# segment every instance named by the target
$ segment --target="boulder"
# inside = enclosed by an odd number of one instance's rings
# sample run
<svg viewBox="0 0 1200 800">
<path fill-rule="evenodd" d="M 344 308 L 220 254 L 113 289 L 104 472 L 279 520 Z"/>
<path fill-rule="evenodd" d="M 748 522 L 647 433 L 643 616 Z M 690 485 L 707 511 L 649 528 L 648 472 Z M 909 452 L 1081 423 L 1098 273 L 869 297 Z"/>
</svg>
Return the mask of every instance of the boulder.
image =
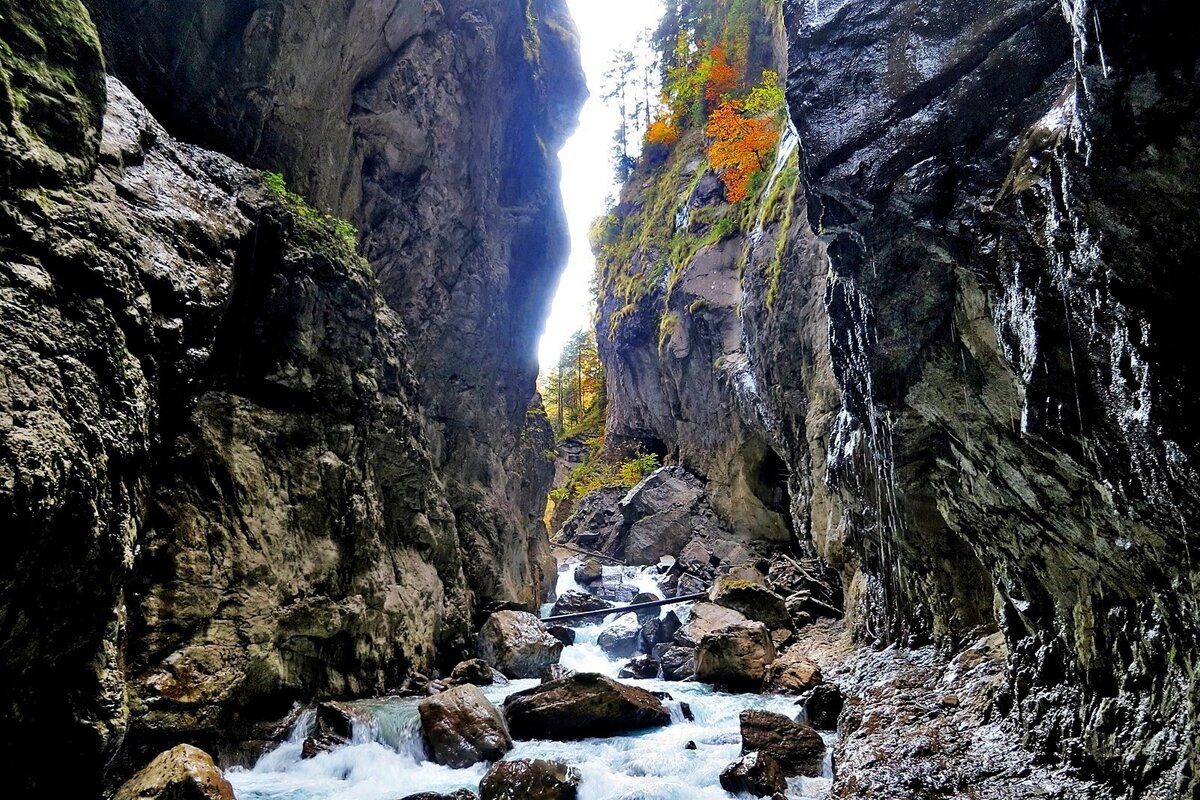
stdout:
<svg viewBox="0 0 1200 800">
<path fill-rule="evenodd" d="M 820 668 L 814 661 L 793 651 L 778 657 L 768 670 L 767 679 L 767 689 L 775 693 L 797 695 L 805 694 L 824 681 Z"/>
<path fill-rule="evenodd" d="M 683 623 L 677 610 L 674 609 L 664 614 L 660 621 L 661 625 L 658 635 L 658 642 L 669 642 L 674 641 L 675 635 L 682 628 Z"/>
<path fill-rule="evenodd" d="M 761 689 L 769 668 L 776 658 L 776 652 L 766 627 L 760 622 L 744 622 L 727 626 L 705 634 L 696 650 L 695 661 L 695 676 L 697 680 L 735 690 L 748 691 L 757 691 Z"/>
<path fill-rule="evenodd" d="M 602 610 L 613 607 L 611 603 L 590 593 L 571 590 L 564 593 L 555 603 L 551 611 L 552 615 L 568 614 Z"/>
<path fill-rule="evenodd" d="M 696 575 L 702 576 L 710 574 L 715 565 L 713 556 L 709 548 L 698 538 L 694 538 L 680 551 L 677 561 L 678 566 L 686 572 L 690 572 Z"/>
<path fill-rule="evenodd" d="M 658 601 L 662 599 L 659 595 L 648 592 L 640 592 L 633 597 L 629 603 L 633 605 Z M 660 611 L 658 608 L 652 608 L 637 611 L 636 613 L 639 619 L 643 624 L 649 621 L 658 619 Z"/>
<path fill-rule="evenodd" d="M 576 582 L 585 586 L 600 580 L 603 573 L 603 565 L 600 560 L 593 558 L 585 561 L 577 566 L 574 571 L 574 577 Z"/>
<path fill-rule="evenodd" d="M 448 681 L 451 685 L 470 684 L 481 686 L 489 686 L 494 682 L 493 671 L 490 665 L 481 659 L 471 659 L 459 663 L 452 671 Z"/>
<path fill-rule="evenodd" d="M 695 476 L 678 466 L 666 466 L 654 472 L 626 495 L 619 505 L 621 512 L 628 527 L 624 549 L 625 563 L 633 565 L 647 565 L 655 563 L 664 555 L 674 555 L 687 545 L 697 527 L 704 523 L 706 505 L 703 483 Z"/>
<path fill-rule="evenodd" d="M 746 754 L 724 769 L 720 776 L 720 785 L 727 791 L 734 794 L 747 794 L 757 797 L 766 797 L 785 792 L 787 788 L 786 778 L 778 763 L 769 755 L 755 752 Z"/>
<path fill-rule="evenodd" d="M 814 687 L 804 699 L 804 705 L 805 713 L 808 724 L 820 730 L 836 730 L 840 714 L 845 704 L 845 699 L 841 691 L 838 687 L 828 683 L 823 683 Z"/>
<path fill-rule="evenodd" d="M 352 737 L 355 715 L 351 707 L 335 702 L 324 702 L 317 705 L 313 729 L 310 735 L 303 741 L 301 759 L 310 759 L 321 753 L 348 743 Z M 423 686 L 428 686 L 427 678 Z"/>
<path fill-rule="evenodd" d="M 605 736 L 670 724 L 670 713 L 660 699 L 649 692 L 594 673 L 583 673 L 545 683 L 531 689 L 511 695 L 504 702 L 504 712 L 511 734 L 518 739 L 547 739 L 564 741 L 599 736 Z"/>
<path fill-rule="evenodd" d="M 709 603 L 699 602 L 692 606 L 690 614 L 685 622 L 674 637 L 676 642 L 684 645 L 696 647 L 705 634 L 724 627 L 748 621 L 746 617 L 738 611 Z"/>
<path fill-rule="evenodd" d="M 641 623 L 635 613 L 630 612 L 620 616 L 615 620 L 607 625 L 598 636 L 597 643 L 605 653 L 612 658 L 628 658 L 638 653 L 641 648 Z"/>
<path fill-rule="evenodd" d="M 657 678 L 659 671 L 659 663 L 650 656 L 644 655 L 632 658 L 618 673 L 618 678 L 650 679 Z"/>
<path fill-rule="evenodd" d="M 665 641 L 662 637 L 662 621 L 656 617 L 643 622 L 640 633 L 642 642 L 643 649 L 648 652 L 652 651 L 655 646 Z"/>
<path fill-rule="evenodd" d="M 547 627 L 547 632 L 552 636 L 562 642 L 565 647 L 574 645 L 576 638 L 576 633 L 574 629 L 563 625 L 553 625 Z"/>
<path fill-rule="evenodd" d="M 480 785 L 480 800 L 576 800 L 581 777 L 579 770 L 560 762 L 540 760 L 502 761 L 494 764 L 485 775 Z"/>
<path fill-rule="evenodd" d="M 425 738 L 434 762 L 455 768 L 469 767 L 482 761 L 497 761 L 512 748 L 512 740 L 498 711 L 476 685 L 464 684 L 422 701 L 418 708 Z"/>
<path fill-rule="evenodd" d="M 543 683 L 557 680 L 575 675 L 576 671 L 570 669 L 565 667 L 560 664 L 552 664 L 547 666 L 540 677 Z"/>
<path fill-rule="evenodd" d="M 474 793 L 468 790 L 463 789 L 447 794 L 432 792 L 424 792 L 406 796 L 400 800 L 478 800 L 478 796 Z"/>
<path fill-rule="evenodd" d="M 113 800 L 235 800 L 233 789 L 213 760 L 207 753 L 190 745 L 182 744 L 162 753 L 117 790 Z"/>
<path fill-rule="evenodd" d="M 695 673 L 695 648 L 672 646 L 660 657 L 660 666 L 664 680 L 675 681 L 683 681 L 692 678 Z"/>
<path fill-rule="evenodd" d="M 743 754 L 757 751 L 774 759 L 787 777 L 800 775 L 814 777 L 820 775 L 826 747 L 821 737 L 812 727 L 791 719 L 784 715 L 763 710 L 754 709 L 743 711 L 740 716 Z"/>
<path fill-rule="evenodd" d="M 737 611 L 747 618 L 761 622 L 771 631 L 793 628 L 793 622 L 784 599 L 761 583 L 727 576 L 719 577 L 709 591 L 709 600 L 714 604 Z"/>
<path fill-rule="evenodd" d="M 500 611 L 491 615 L 480 630 L 477 641 L 478 655 L 493 665 L 506 676 L 512 678 L 534 678 L 539 676 L 546 666 L 559 660 L 564 644 L 548 633 L 543 625 L 533 614 L 517 611 Z"/>
</svg>

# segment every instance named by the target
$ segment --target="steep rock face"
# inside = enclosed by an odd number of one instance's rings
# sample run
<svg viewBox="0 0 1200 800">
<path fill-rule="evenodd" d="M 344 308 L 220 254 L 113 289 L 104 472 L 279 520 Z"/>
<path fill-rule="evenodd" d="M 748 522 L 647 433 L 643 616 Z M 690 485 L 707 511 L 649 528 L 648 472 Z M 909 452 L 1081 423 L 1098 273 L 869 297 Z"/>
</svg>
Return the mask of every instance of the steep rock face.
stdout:
<svg viewBox="0 0 1200 800">
<path fill-rule="evenodd" d="M 709 188 L 696 130 L 684 134 L 666 161 L 641 167 L 600 238 L 631 278 L 651 286 L 631 303 L 619 280 L 602 299 L 600 338 L 609 372 L 609 431 L 651 443 L 709 479 L 715 502 L 733 496 L 734 474 L 759 476 L 755 498 L 781 498 L 796 540 L 842 572 L 851 626 L 862 640 L 960 646 L 982 631 L 1003 629 L 1009 649 L 1008 681 L 997 707 L 1022 725 L 1029 745 L 1110 781 L 1129 797 L 1191 796 L 1197 781 L 1196 586 L 1195 358 L 1185 314 L 1195 289 L 1197 170 L 1196 34 L 1179 28 L 1176 4 L 1110 2 L 787 2 L 788 98 L 793 126 L 755 213 L 722 232 L 712 221 L 725 213 Z M 662 254 L 647 231 L 657 220 L 703 244 L 669 275 L 653 271 Z M 771 523 L 721 507 L 751 541 L 774 542 Z M 795 171 L 782 160 L 795 141 L 800 155 Z"/>
<path fill-rule="evenodd" d="M 280 171 L 312 201 L 356 222 L 366 232 L 365 253 L 380 277 L 384 298 L 406 323 L 410 363 L 420 365 L 419 392 L 438 472 L 446 482 L 472 589 L 480 606 L 514 602 L 533 607 L 551 565 L 540 520 L 553 465 L 543 455 L 553 446 L 544 420 L 532 415 L 536 337 L 566 246 L 555 153 L 573 124 L 584 89 L 574 28 L 561 0 L 491 2 L 420 0 L 357 0 L 344 4 L 272 1 L 252 8 L 228 0 L 136 9 L 115 0 L 92 0 L 112 66 L 168 125 L 251 165 Z"/>
<path fill-rule="evenodd" d="M 220 734 L 253 735 L 244 725 L 285 711 L 296 697 L 378 691 L 431 662 L 436 647 L 466 647 L 468 595 L 451 514 L 416 416 L 415 387 L 402 358 L 403 326 L 377 296 L 375 281 L 349 242 L 307 219 L 252 172 L 220 156 L 173 142 L 121 85 L 110 81 L 100 169 L 92 180 L 62 191 L 29 190 L 4 197 L 3 515 L 21 536 L 10 541 L 3 589 L 5 687 L 16 705 L 5 725 L 6 756 L 51 734 L 80 746 L 80 770 L 41 780 L 98 780 L 100 766 L 124 741 L 134 760 L 184 736 L 213 750 Z"/>
<path fill-rule="evenodd" d="M 1172 3 L 1014 1 L 993 5 L 957 3 L 935 11 L 925 3 L 785 3 L 790 35 L 789 100 L 802 143 L 810 228 L 823 236 L 826 286 L 830 360 L 842 406 L 829 434 L 826 479 L 842 502 L 852 544 L 864 557 L 878 627 L 893 634 L 930 629 L 959 637 L 996 602 L 1010 648 L 1011 704 L 1039 746 L 1119 780 L 1131 796 L 1178 796 L 1195 792 L 1198 773 L 1196 659 L 1197 601 L 1195 563 L 1197 508 L 1194 354 L 1177 346 L 1190 332 L 1185 316 L 1195 287 L 1198 104 L 1193 71 L 1200 46 L 1194 31 L 1180 32 Z"/>
<path fill-rule="evenodd" d="M 552 153 L 567 127 L 581 91 L 570 29 L 556 5 L 528 18 L 524 8 L 461 8 L 436 34 L 390 42 L 443 48 L 438 58 L 388 49 L 349 86 L 376 91 L 369 119 L 381 129 L 351 139 L 379 147 L 352 156 L 319 123 L 325 111 L 349 124 L 327 97 L 295 96 L 288 136 L 356 161 L 373 200 L 339 201 L 321 187 L 347 182 L 320 167 L 308 176 L 281 145 L 269 162 L 372 229 L 373 271 L 345 229 L 229 158 L 173 140 L 119 82 L 105 83 L 95 30 L 83 6 L 72 0 L 41 0 L 30 4 L 0 3 L 0 172 L 0 526 L 11 532 L 0 567 L 0 753 L 20 792 L 91 796 L 181 740 L 231 759 L 230 741 L 253 742 L 299 698 L 372 694 L 398 686 L 409 672 L 453 663 L 468 652 L 472 612 L 492 602 L 533 602 L 545 547 L 538 516 L 549 477 L 544 424 L 525 415 L 532 391 L 532 336 L 562 242 Z M 243 70 L 225 33 L 200 25 L 170 58 L 125 64 L 122 70 L 183 99 L 189 86 L 170 71 L 192 47 L 212 47 L 222 65 Z M 154 45 L 155 9 L 95 5 L 111 28 L 105 45 L 118 49 L 123 35 Z M 386 143 L 404 141 L 385 121 L 411 123 L 409 100 L 424 102 L 430 163 L 414 161 Z M 264 50 L 284 53 L 347 28 L 340 23 L 306 30 L 297 17 L 286 42 L 275 24 L 250 25 Z M 201 116 L 171 119 L 184 133 L 237 153 L 234 135 Z M 285 88 L 339 86 L 307 50 L 294 69 L 312 70 L 307 84 L 254 60 Z M 30 771 L 46 740 L 73 752 L 72 770 Z M 424 27 L 445 19 L 433 2 L 417 16 Z M 481 97 L 480 116 L 449 113 Z M 415 4 L 399 3 L 393 16 L 413 20 Z M 323 39 L 321 54 L 356 55 Z M 422 293 L 406 280 L 424 280 L 438 290 Z M 226 96 L 212 106 L 240 113 Z M 247 146 L 243 157 L 268 164 Z"/>
</svg>

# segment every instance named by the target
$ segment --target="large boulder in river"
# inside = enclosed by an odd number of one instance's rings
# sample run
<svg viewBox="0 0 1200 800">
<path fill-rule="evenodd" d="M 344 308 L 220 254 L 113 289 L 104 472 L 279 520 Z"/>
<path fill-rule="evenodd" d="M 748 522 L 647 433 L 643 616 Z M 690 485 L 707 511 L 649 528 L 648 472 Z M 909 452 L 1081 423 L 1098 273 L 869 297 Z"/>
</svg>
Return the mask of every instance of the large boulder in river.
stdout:
<svg viewBox="0 0 1200 800">
<path fill-rule="evenodd" d="M 601 561 L 595 558 L 591 558 L 579 564 L 575 569 L 573 575 L 576 582 L 581 585 L 586 586 L 601 580 L 603 573 L 603 565 Z"/>
<path fill-rule="evenodd" d="M 696 647 L 705 634 L 727 626 L 749 621 L 744 615 L 737 611 L 710 603 L 697 602 L 692 608 L 685 622 L 675 635 L 675 640 L 682 645 Z"/>
<path fill-rule="evenodd" d="M 836 730 L 841 713 L 845 705 L 845 697 L 838 687 L 827 683 L 823 683 L 814 687 L 804 699 L 804 708 L 808 724 L 819 730 Z"/>
<path fill-rule="evenodd" d="M 809 658 L 794 651 L 779 656 L 768 670 L 766 685 L 768 691 L 781 694 L 801 695 L 808 692 L 823 682 L 823 677 L 819 666 Z"/>
<path fill-rule="evenodd" d="M 213 760 L 207 753 L 190 745 L 182 744 L 162 753 L 117 790 L 113 800 L 235 800 L 233 789 Z"/>
<path fill-rule="evenodd" d="M 551 611 L 552 615 L 568 614 L 603 610 L 613 607 L 611 603 L 590 593 L 571 590 L 564 593 L 555 603 Z"/>
<path fill-rule="evenodd" d="M 612 622 L 606 625 L 598 637 L 597 642 L 601 649 L 610 657 L 615 659 L 630 658 L 641 650 L 641 622 L 634 612 L 629 612 L 620 616 Z"/>
<path fill-rule="evenodd" d="M 478 800 L 478 796 L 474 793 L 468 790 L 463 789 L 447 794 L 432 792 L 423 792 L 406 796 L 400 800 Z"/>
<path fill-rule="evenodd" d="M 425 699 L 419 705 L 419 713 L 425 738 L 434 762 L 455 768 L 468 767 L 483 761 L 497 761 L 511 749 L 513 742 L 498 711 L 476 685 L 465 684 Z"/>
<path fill-rule="evenodd" d="M 728 689 L 744 691 L 760 691 L 768 670 L 776 657 L 775 648 L 765 625 L 759 622 L 744 622 L 727 626 L 705 634 L 696 650 L 695 659 L 695 676 L 698 681 L 714 684 Z"/>
<path fill-rule="evenodd" d="M 455 666 L 449 678 L 449 683 L 454 685 L 471 684 L 478 686 L 488 686 L 493 684 L 495 679 L 492 667 L 484 660 L 476 658 L 464 661 Z"/>
<path fill-rule="evenodd" d="M 703 524 L 703 515 L 708 509 L 704 494 L 704 484 L 695 476 L 678 466 L 668 466 L 657 470 L 631 491 L 619 504 L 628 529 L 625 540 L 624 556 L 626 564 L 637 565 L 655 564 L 662 556 L 677 554 L 691 539 L 697 527 Z"/>
<path fill-rule="evenodd" d="M 664 680 L 673 681 L 683 681 L 692 678 L 695 673 L 695 649 L 690 647 L 672 646 L 663 653 L 660 659 L 660 665 Z"/>
<path fill-rule="evenodd" d="M 747 618 L 761 622 L 771 631 L 782 629 L 792 629 L 794 624 L 784 599 L 761 583 L 729 576 L 723 576 L 718 578 L 709 591 L 709 599 L 714 604 L 737 611 Z"/>
<path fill-rule="evenodd" d="M 651 655 L 634 656 L 618 673 L 618 678 L 649 679 L 657 678 L 659 671 L 659 664 Z"/>
<path fill-rule="evenodd" d="M 743 753 L 757 752 L 768 755 L 778 763 L 785 775 L 790 777 L 800 775 L 811 777 L 819 776 L 822 768 L 826 747 L 818 732 L 808 725 L 795 721 L 784 715 L 759 709 L 744 710 L 740 716 Z"/>
<path fill-rule="evenodd" d="M 564 741 L 592 737 L 601 737 L 670 724 L 670 713 L 659 698 L 647 691 L 595 673 L 582 673 L 547 683 L 509 696 L 504 703 L 504 712 L 511 734 L 517 739 L 547 739 Z"/>
<path fill-rule="evenodd" d="M 537 617 L 530 613 L 517 611 L 500 611 L 491 615 L 480 630 L 477 641 L 478 655 L 493 665 L 506 676 L 512 678 L 537 678 L 549 664 L 558 663 L 564 644 L 549 634 Z"/>
<path fill-rule="evenodd" d="M 771 796 L 785 792 L 787 788 L 786 778 L 778 763 L 769 755 L 755 752 L 744 755 L 737 761 L 729 765 L 720 775 L 720 785 L 727 791 L 733 794 L 747 794 L 757 797 Z"/>
<path fill-rule="evenodd" d="M 301 759 L 313 758 L 317 755 L 348 743 L 351 739 L 356 717 L 355 712 L 346 704 L 334 702 L 321 702 L 316 708 L 314 724 L 309 736 L 303 741 Z"/>
<path fill-rule="evenodd" d="M 540 760 L 504 760 L 493 765 L 485 775 L 480 785 L 480 800 L 576 800 L 582 774 L 576 769 L 561 762 Z"/>
</svg>

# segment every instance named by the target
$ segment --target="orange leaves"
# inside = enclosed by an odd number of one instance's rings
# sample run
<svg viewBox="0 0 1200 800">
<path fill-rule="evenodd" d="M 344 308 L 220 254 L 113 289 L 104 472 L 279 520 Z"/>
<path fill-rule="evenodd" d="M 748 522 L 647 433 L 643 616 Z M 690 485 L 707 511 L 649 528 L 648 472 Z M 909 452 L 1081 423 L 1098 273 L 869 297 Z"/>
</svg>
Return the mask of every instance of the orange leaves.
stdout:
<svg viewBox="0 0 1200 800">
<path fill-rule="evenodd" d="M 648 143 L 668 147 L 674 144 L 682 137 L 675 114 L 668 113 L 655 120 L 648 129 L 647 136 Z"/>
<path fill-rule="evenodd" d="M 712 111 L 705 132 L 712 141 L 707 150 L 712 167 L 719 171 L 726 188 L 726 199 L 730 202 L 737 202 L 747 197 L 749 181 L 759 172 L 765 170 L 778 143 L 779 133 L 772 119 L 765 117 L 744 117 L 742 101 L 733 100 L 725 102 Z"/>
<path fill-rule="evenodd" d="M 743 59 L 736 59 L 731 63 L 726 49 L 721 44 L 712 48 L 706 61 L 707 69 L 707 79 L 704 91 L 705 99 L 711 108 L 724 100 L 737 89 L 743 77 L 745 70 L 745 64 Z"/>
</svg>

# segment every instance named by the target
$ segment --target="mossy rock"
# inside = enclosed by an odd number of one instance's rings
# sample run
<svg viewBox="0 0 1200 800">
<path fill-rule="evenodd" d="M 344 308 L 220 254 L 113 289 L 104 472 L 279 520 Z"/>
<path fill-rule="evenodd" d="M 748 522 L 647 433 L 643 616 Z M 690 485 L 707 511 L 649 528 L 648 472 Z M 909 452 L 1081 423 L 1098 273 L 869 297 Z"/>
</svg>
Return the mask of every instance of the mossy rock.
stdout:
<svg viewBox="0 0 1200 800">
<path fill-rule="evenodd" d="M 89 179 L 97 163 L 106 97 L 104 65 L 97 30 L 81 0 L 0 0 L 0 172 L 11 187 L 34 186 L 56 187 Z"/>
</svg>

